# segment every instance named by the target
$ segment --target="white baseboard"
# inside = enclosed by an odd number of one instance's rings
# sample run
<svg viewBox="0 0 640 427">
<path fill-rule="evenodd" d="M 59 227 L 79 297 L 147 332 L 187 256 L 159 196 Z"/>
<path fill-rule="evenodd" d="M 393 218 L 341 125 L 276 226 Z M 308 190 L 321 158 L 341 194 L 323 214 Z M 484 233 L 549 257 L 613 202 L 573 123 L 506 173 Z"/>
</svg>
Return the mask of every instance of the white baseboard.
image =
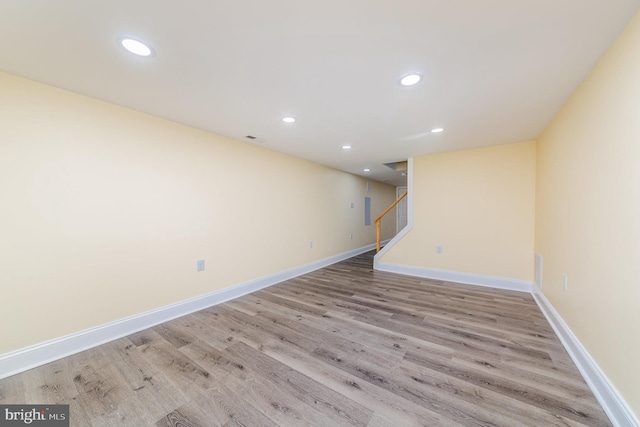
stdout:
<svg viewBox="0 0 640 427">
<path fill-rule="evenodd" d="M 473 274 L 411 266 L 381 262 L 375 262 L 374 268 L 381 271 L 391 272 L 435 280 L 439 280 L 488 287 L 525 292 L 532 292 L 532 283 L 527 281 L 501 277 Z"/>
<path fill-rule="evenodd" d="M 179 317 L 201 310 L 316 270 L 371 250 L 376 248 L 374 244 L 363 247 L 267 276 L 188 300 L 153 310 L 8 353 L 0 356 L 0 379 L 7 377 L 114 340 Z M 513 279 L 415 267 L 386 263 L 376 262 L 376 269 L 384 271 L 432 279 L 519 291 L 531 292 L 538 305 L 572 358 L 596 397 L 615 426 L 626 427 L 640 427 L 640 422 L 618 392 L 547 299 L 529 282 Z"/>
<path fill-rule="evenodd" d="M 640 427 L 640 422 L 628 405 L 607 377 L 546 298 L 533 283 L 512 279 L 424 268 L 380 262 L 376 262 L 373 267 L 377 270 L 431 279 L 519 291 L 528 292 L 532 294 L 536 302 L 566 349 L 599 402 L 614 425 L 622 427 Z"/>
<path fill-rule="evenodd" d="M 538 305 L 576 365 L 597 399 L 614 425 L 622 427 L 640 427 L 640 422 L 628 405 L 607 377 L 554 308 L 542 293 L 541 294 L 534 286 L 532 294 Z"/>
<path fill-rule="evenodd" d="M 376 244 L 373 244 L 270 275 L 198 297 L 163 307 L 58 338 L 5 354 L 0 355 L 0 379 L 4 378 L 117 339 L 162 323 L 221 303 L 316 270 L 374 249 Z"/>
<path fill-rule="evenodd" d="M 398 242 L 406 235 L 410 232 L 413 226 L 408 223 L 404 228 L 391 239 L 385 242 L 384 245 L 378 253 L 374 257 L 374 269 L 378 269 L 377 266 L 380 262 L 378 260 Z"/>
</svg>

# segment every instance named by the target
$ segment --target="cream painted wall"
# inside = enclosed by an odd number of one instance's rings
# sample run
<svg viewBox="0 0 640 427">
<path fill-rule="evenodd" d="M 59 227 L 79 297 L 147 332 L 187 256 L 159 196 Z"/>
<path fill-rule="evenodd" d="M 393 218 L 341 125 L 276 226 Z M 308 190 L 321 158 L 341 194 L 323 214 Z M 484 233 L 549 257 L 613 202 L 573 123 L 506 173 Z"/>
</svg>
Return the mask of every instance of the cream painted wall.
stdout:
<svg viewBox="0 0 640 427">
<path fill-rule="evenodd" d="M 526 142 L 450 153 L 431 155 L 414 159 L 413 165 L 414 211 L 414 228 L 380 258 L 381 262 L 417 267 L 529 281 L 533 280 L 533 264 L 535 193 L 535 141 Z M 435 253 L 438 245 L 442 246 L 442 254 Z"/>
<path fill-rule="evenodd" d="M 366 192 L 366 180 L 333 169 L 9 75 L 0 72 L 0 311 L 0 354 L 201 295 L 318 260 L 375 242 L 375 226 L 364 227 L 363 196 L 371 196 L 374 217 L 395 200 L 395 188 L 371 181 L 371 192 Z M 385 221 L 382 238 L 393 237 L 395 222 Z M 206 271 L 196 273 L 196 259 L 206 259 Z"/>
<path fill-rule="evenodd" d="M 544 294 L 635 412 L 640 417 L 640 332 L 638 328 L 640 321 L 640 15 L 636 15 L 631 23 L 557 115 L 538 140 L 536 234 L 535 251 L 544 257 L 543 290 Z M 567 291 L 562 290 L 562 274 L 568 274 Z"/>
</svg>

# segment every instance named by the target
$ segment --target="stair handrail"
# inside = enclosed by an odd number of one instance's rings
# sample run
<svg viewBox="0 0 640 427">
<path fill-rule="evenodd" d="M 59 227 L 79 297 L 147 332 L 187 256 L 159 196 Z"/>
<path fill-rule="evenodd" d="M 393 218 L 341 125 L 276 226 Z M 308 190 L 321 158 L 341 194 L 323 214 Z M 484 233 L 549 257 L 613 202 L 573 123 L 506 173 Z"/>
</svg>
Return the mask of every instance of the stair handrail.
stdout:
<svg viewBox="0 0 640 427">
<path fill-rule="evenodd" d="M 394 202 L 375 220 L 377 237 L 376 240 L 376 252 L 380 252 L 381 238 L 381 219 L 399 203 L 403 198 L 407 196 L 408 192 L 405 192 Z"/>
</svg>

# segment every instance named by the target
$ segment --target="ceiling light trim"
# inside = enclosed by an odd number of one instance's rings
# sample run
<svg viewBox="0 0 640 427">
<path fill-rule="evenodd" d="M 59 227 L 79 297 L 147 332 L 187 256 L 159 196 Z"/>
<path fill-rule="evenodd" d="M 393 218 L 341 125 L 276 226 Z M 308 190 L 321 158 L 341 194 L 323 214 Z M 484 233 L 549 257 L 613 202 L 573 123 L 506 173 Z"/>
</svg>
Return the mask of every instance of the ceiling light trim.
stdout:
<svg viewBox="0 0 640 427">
<path fill-rule="evenodd" d="M 156 53 L 154 48 L 148 43 L 139 38 L 132 36 L 122 36 L 118 38 L 118 44 L 122 47 L 128 52 L 135 55 L 140 57 L 147 58 L 154 57 Z"/>
<path fill-rule="evenodd" d="M 412 73 L 404 76 L 400 79 L 400 84 L 403 86 L 413 86 L 419 83 L 422 79 L 422 75 L 416 73 Z"/>
</svg>

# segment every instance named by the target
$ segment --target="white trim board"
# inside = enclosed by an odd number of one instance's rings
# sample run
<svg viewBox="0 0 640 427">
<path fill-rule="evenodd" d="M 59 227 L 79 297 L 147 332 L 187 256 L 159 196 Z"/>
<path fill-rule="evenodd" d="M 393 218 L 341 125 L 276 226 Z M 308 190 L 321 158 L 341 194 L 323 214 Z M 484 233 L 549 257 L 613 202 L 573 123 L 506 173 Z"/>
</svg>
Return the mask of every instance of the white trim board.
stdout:
<svg viewBox="0 0 640 427">
<path fill-rule="evenodd" d="M 389 250 L 400 240 L 407 234 L 408 234 L 413 227 L 411 224 L 408 224 L 397 234 L 391 239 L 383 245 L 381 241 L 381 246 L 383 246 L 380 251 L 374 256 L 374 261 L 373 265 L 374 269 L 379 269 L 378 267 L 380 263 L 378 260 Z"/>
<path fill-rule="evenodd" d="M 374 268 L 378 270 L 383 271 L 430 279 L 496 288 L 530 293 L 532 289 L 532 283 L 527 281 L 500 277 L 474 274 L 434 269 L 381 262 L 376 262 Z"/>
<path fill-rule="evenodd" d="M 378 269 L 379 261 L 385 253 L 389 250 L 407 234 L 410 232 L 413 227 L 413 158 L 410 158 L 406 161 L 408 162 L 407 185 L 407 225 L 389 241 L 384 246 L 374 257 L 374 270 Z"/>
<path fill-rule="evenodd" d="M 614 425 L 622 427 L 640 427 L 640 422 L 624 399 L 581 343 L 544 295 L 534 286 L 532 294 L 542 312 L 576 365 L 598 401 Z"/>
<path fill-rule="evenodd" d="M 592 391 L 614 426 L 627 427 L 640 427 L 640 422 L 626 402 L 554 308 L 545 297 L 533 283 L 524 281 L 499 277 L 479 275 L 409 266 L 380 262 L 375 262 L 375 269 L 383 271 L 437 280 L 526 292 L 530 293 L 574 362 Z"/>
<path fill-rule="evenodd" d="M 95 327 L 21 349 L 8 353 L 0 355 L 0 379 L 8 377 L 59 359 L 120 338 L 168 321 L 230 300 L 336 263 L 371 250 L 375 249 L 376 245 L 372 244 L 277 273 L 256 279 L 191 299 L 166 306 Z"/>
</svg>

